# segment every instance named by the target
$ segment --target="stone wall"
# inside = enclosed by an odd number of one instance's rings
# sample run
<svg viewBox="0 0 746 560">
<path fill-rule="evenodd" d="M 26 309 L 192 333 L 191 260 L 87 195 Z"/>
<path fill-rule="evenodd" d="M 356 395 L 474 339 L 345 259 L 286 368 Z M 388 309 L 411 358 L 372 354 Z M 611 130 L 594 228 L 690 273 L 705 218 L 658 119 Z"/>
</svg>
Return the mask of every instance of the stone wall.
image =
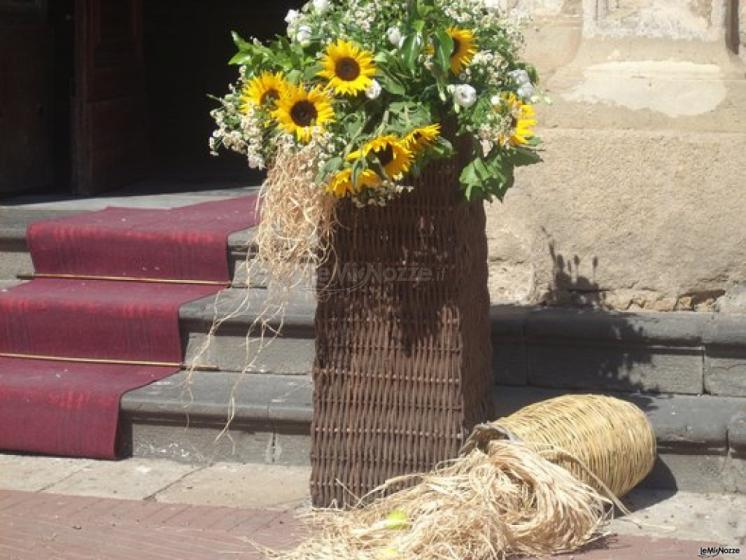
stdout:
<svg viewBox="0 0 746 560">
<path fill-rule="evenodd" d="M 554 103 L 539 107 L 540 133 L 545 139 L 545 164 L 520 170 L 515 187 L 502 203 L 488 206 L 492 298 L 495 302 L 524 304 L 591 305 L 624 310 L 716 310 L 746 313 L 746 64 L 726 45 L 735 3 L 730 0 L 505 0 L 505 8 L 515 15 L 531 14 L 533 19 L 526 29 L 528 58 L 537 63 L 544 77 L 544 87 Z"/>
</svg>

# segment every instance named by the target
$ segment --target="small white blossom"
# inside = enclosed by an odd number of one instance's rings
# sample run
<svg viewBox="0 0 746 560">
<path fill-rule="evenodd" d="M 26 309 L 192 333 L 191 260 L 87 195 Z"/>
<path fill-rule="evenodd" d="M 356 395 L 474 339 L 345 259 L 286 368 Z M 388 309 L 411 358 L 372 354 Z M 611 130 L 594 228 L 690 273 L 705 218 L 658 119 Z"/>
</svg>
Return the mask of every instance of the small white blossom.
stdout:
<svg viewBox="0 0 746 560">
<path fill-rule="evenodd" d="M 296 10 L 292 9 L 290 10 L 289 10 L 284 20 L 288 25 L 290 25 L 294 22 L 300 17 L 300 13 Z"/>
<path fill-rule="evenodd" d="M 508 72 L 508 76 L 516 82 L 520 86 L 531 83 L 530 77 L 526 71 L 522 69 L 519 69 Z"/>
<path fill-rule="evenodd" d="M 473 106 L 477 99 L 477 92 L 471 85 L 465 84 L 460 84 L 454 88 L 453 93 L 455 102 L 459 105 L 466 108 Z"/>
<path fill-rule="evenodd" d="M 365 93 L 366 97 L 372 100 L 377 99 L 380 95 L 382 90 L 381 86 L 378 81 L 374 79 L 366 90 Z"/>
<path fill-rule="evenodd" d="M 483 155 L 485 157 L 487 157 L 491 152 L 494 147 L 494 143 L 492 141 L 485 139 L 480 139 L 480 145 L 482 149 Z"/>
<path fill-rule="evenodd" d="M 325 13 L 330 7 L 329 0 L 313 0 L 313 6 L 316 13 L 321 14 Z"/>
<path fill-rule="evenodd" d="M 300 46 L 306 47 L 310 45 L 312 36 L 312 31 L 311 27 L 305 25 L 301 25 L 298 29 L 296 36 L 296 40 L 302 45 Z"/>
<path fill-rule="evenodd" d="M 387 30 L 387 37 L 390 43 L 395 46 L 400 47 L 403 40 L 401 32 L 398 27 L 392 27 Z"/>
<path fill-rule="evenodd" d="M 490 101 L 491 105 L 496 107 L 501 105 L 502 104 L 502 100 L 500 96 L 498 95 L 493 95 L 490 99 Z"/>
<path fill-rule="evenodd" d="M 520 86 L 517 91 L 517 95 L 522 98 L 527 100 L 532 98 L 534 94 L 535 90 L 534 86 L 529 82 Z"/>
<path fill-rule="evenodd" d="M 501 8 L 501 0 L 484 0 L 484 7 L 488 10 L 494 12 L 498 12 Z"/>
</svg>

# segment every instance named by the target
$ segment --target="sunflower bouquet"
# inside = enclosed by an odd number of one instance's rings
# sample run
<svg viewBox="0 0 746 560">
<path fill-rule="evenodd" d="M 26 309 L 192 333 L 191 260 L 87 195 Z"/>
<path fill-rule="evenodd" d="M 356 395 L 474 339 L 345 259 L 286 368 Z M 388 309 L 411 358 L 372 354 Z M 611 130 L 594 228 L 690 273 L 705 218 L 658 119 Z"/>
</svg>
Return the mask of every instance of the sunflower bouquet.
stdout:
<svg viewBox="0 0 746 560">
<path fill-rule="evenodd" d="M 279 154 L 302 153 L 313 170 L 315 186 L 337 199 L 350 198 L 358 205 L 383 205 L 411 187 L 412 182 L 433 159 L 454 157 L 456 145 L 465 164 L 459 177 L 466 200 L 500 200 L 512 185 L 515 167 L 539 162 L 539 139 L 534 135 L 537 72 L 518 57 L 523 39 L 516 26 L 503 17 L 496 0 L 312 0 L 300 9 L 287 13 L 287 33 L 266 45 L 255 39 L 248 41 L 233 33 L 238 52 L 230 62 L 240 67 L 240 78 L 213 113 L 218 126 L 210 142 L 213 153 L 222 147 L 243 153 L 253 169 L 277 167 Z"/>
</svg>

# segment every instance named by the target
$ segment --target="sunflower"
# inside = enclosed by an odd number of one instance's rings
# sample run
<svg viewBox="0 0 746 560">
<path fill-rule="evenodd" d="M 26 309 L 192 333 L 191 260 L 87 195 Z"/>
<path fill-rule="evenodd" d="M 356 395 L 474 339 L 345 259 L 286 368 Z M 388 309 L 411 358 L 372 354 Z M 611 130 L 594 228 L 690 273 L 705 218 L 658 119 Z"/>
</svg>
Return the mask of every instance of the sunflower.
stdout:
<svg viewBox="0 0 746 560">
<path fill-rule="evenodd" d="M 329 96 L 323 89 L 317 86 L 309 91 L 302 86 L 288 84 L 282 91 L 277 103 L 277 107 L 271 114 L 289 134 L 295 134 L 299 141 L 308 142 L 314 129 L 318 127 L 322 127 L 335 119 Z"/>
<path fill-rule="evenodd" d="M 280 72 L 276 73 L 263 72 L 246 83 L 242 91 L 241 99 L 242 103 L 242 111 L 247 112 L 252 106 L 262 106 L 266 103 L 274 104 L 280 96 L 282 91 L 288 84 Z"/>
<path fill-rule="evenodd" d="M 534 108 L 532 105 L 524 103 L 514 93 L 510 93 L 503 96 L 505 105 L 508 109 L 508 113 L 511 123 L 511 131 L 510 136 L 503 136 L 499 139 L 503 145 L 509 143 L 515 146 L 519 146 L 527 144 L 530 139 L 534 136 L 534 127 L 537 123 Z"/>
<path fill-rule="evenodd" d="M 427 126 L 414 129 L 406 136 L 403 141 L 407 148 L 415 155 L 417 155 L 425 149 L 433 145 L 440 134 L 441 130 L 441 126 L 438 124 L 433 124 Z"/>
<path fill-rule="evenodd" d="M 326 190 L 338 198 L 342 198 L 348 194 L 355 194 L 361 191 L 363 187 L 370 188 L 374 188 L 380 186 L 382 181 L 378 174 L 369 169 L 363 170 L 354 187 L 352 183 L 352 170 L 348 168 L 337 173 L 331 180 L 328 185 Z"/>
<path fill-rule="evenodd" d="M 456 75 L 460 74 L 465 67 L 470 63 L 477 51 L 477 46 L 474 34 L 471 30 L 463 29 L 455 27 L 450 27 L 447 32 L 452 39 L 454 44 L 451 56 L 451 71 Z"/>
<path fill-rule="evenodd" d="M 363 157 L 367 157 L 372 154 L 376 156 L 388 177 L 394 180 L 401 179 L 405 173 L 409 170 L 412 164 L 413 155 L 411 150 L 405 145 L 404 141 L 393 135 L 387 135 L 385 136 L 380 136 L 366 143 L 361 149 L 351 153 L 348 156 L 348 160 L 354 161 Z"/>
<path fill-rule="evenodd" d="M 356 95 L 366 90 L 372 83 L 376 70 L 373 60 L 373 54 L 348 41 L 339 40 L 328 46 L 322 60 L 323 69 L 318 75 L 329 80 L 329 85 L 338 95 Z"/>
</svg>

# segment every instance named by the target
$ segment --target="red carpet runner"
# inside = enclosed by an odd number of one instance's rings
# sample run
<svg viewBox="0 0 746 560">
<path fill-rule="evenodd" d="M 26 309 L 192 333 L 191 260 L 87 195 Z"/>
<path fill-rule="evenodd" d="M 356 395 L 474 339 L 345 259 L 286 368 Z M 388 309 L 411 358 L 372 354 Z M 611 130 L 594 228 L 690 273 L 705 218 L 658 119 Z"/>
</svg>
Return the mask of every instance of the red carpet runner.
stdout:
<svg viewBox="0 0 746 560">
<path fill-rule="evenodd" d="M 28 242 L 37 275 L 48 275 L 0 294 L 0 356 L 0 392 L 0 450 L 95 458 L 115 458 L 120 397 L 124 393 L 175 373 L 184 356 L 177 312 L 182 304 L 213 294 L 230 283 L 227 238 L 230 233 L 253 226 L 257 222 L 255 197 L 244 197 L 168 210 L 148 210 L 115 208 L 31 225 L 28 230 Z M 149 365 L 94 364 L 63 360 L 68 358 L 137 362 Z M 10 355 L 56 358 L 52 360 L 6 357 Z"/>
</svg>

